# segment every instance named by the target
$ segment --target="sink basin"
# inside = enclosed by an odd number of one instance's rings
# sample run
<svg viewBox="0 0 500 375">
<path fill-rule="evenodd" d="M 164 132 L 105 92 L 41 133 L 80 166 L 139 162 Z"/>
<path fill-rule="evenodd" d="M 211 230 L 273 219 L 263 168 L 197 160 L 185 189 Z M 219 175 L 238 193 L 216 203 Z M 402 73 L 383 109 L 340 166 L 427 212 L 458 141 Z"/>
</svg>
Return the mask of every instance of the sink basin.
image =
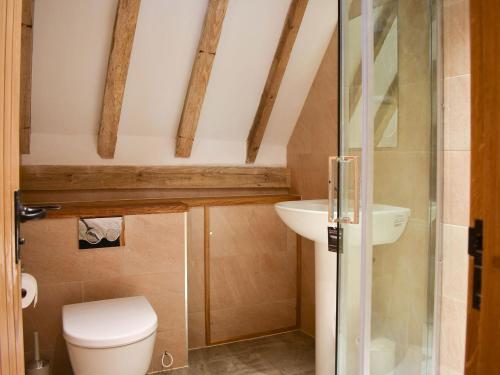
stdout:
<svg viewBox="0 0 500 375">
<path fill-rule="evenodd" d="M 323 243 L 327 243 L 328 209 L 328 200 L 303 200 L 301 201 L 292 201 L 277 203 L 275 206 L 277 213 L 287 226 L 300 235 L 316 242 Z M 407 208 L 378 204 L 373 204 L 373 244 L 378 245 L 394 243 L 400 238 L 407 224 L 411 211 Z M 349 234 L 354 241 L 360 238 L 360 225 L 349 224 L 344 226 L 349 228 Z"/>
<path fill-rule="evenodd" d="M 337 280 L 336 275 L 338 254 L 328 251 L 327 238 L 328 216 L 328 200 L 305 200 L 277 203 L 275 207 L 280 218 L 293 230 L 300 235 L 314 241 L 315 255 L 315 337 L 316 375 L 330 375 L 335 373 L 335 366 L 336 306 Z M 386 205 L 373 204 L 373 244 L 377 245 L 394 243 L 400 238 L 406 227 L 410 214 L 410 209 Z M 349 290 L 353 291 L 360 290 L 359 273 L 359 267 L 361 260 L 361 224 L 348 224 L 343 226 L 343 242 L 344 248 L 349 250 L 343 254 L 348 258 L 346 274 L 349 275 Z M 345 293 L 341 297 L 343 302 L 352 314 L 358 314 L 359 306 L 359 293 Z M 351 337 L 355 329 L 348 329 L 349 335 L 345 340 L 349 343 L 352 350 L 356 350 L 357 337 Z"/>
</svg>

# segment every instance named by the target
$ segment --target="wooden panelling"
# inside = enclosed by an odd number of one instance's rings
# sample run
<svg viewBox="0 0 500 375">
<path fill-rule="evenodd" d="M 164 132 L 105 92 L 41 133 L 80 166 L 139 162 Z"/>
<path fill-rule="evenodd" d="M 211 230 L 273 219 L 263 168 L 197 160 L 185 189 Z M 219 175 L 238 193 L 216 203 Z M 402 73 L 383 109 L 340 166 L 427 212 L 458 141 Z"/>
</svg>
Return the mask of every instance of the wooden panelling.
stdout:
<svg viewBox="0 0 500 375">
<path fill-rule="evenodd" d="M 224 206 L 255 205 L 268 205 L 285 201 L 300 200 L 300 196 L 296 195 L 262 195 L 260 196 L 250 196 L 242 197 L 234 196 L 230 197 L 206 198 L 201 197 L 196 198 L 127 200 L 84 202 L 51 202 L 61 205 L 60 210 L 48 210 L 48 218 L 90 217 L 102 217 L 167 213 L 179 213 L 186 212 L 189 207 Z M 37 204 L 42 206 L 45 204 Z"/>
<path fill-rule="evenodd" d="M 23 0 L 22 22 L 21 33 L 21 84 L 20 93 L 21 97 L 20 104 L 20 152 L 23 154 L 29 154 L 30 150 L 31 122 L 31 95 L 32 73 L 33 30 L 33 0 Z"/>
<path fill-rule="evenodd" d="M 123 98 L 126 82 L 135 32 L 140 6 L 141 0 L 119 0 L 113 34 L 113 38 L 108 65 L 106 84 L 104 94 L 100 128 L 98 136 L 98 154 L 105 159 L 112 159 L 114 156 L 116 145 Z"/>
<path fill-rule="evenodd" d="M 191 207 L 200 206 L 230 206 L 254 204 L 272 204 L 285 201 L 301 200 L 299 195 L 285 194 L 287 195 L 265 195 L 243 196 L 210 197 L 190 198 L 181 199 L 179 200 Z"/>
<path fill-rule="evenodd" d="M 64 190 L 131 189 L 184 189 L 207 188 L 287 188 L 290 184 L 290 176 L 288 168 L 281 168 L 261 167 L 257 168 L 235 167 L 160 167 L 118 166 L 23 166 L 21 173 L 21 185 L 23 190 Z"/>
<path fill-rule="evenodd" d="M 0 2 L 0 80 L 0 121 L 1 125 L 0 132 L 0 264 L 0 374 L 5 375 L 17 375 L 24 374 L 24 367 L 20 278 L 21 270 L 20 262 L 16 264 L 14 255 L 15 241 L 14 204 L 13 200 L 15 191 L 19 189 L 19 118 L 20 108 L 21 44 L 22 0 L 6 0 Z"/>
<path fill-rule="evenodd" d="M 254 163 L 256 159 L 266 129 L 277 97 L 280 86 L 286 70 L 296 38 L 309 0 L 293 0 L 290 6 L 278 46 L 273 60 L 259 105 L 247 141 L 247 155 L 246 159 L 247 163 Z"/>
<path fill-rule="evenodd" d="M 191 74 L 177 135 L 176 152 L 176 157 L 190 157 L 196 131 L 206 92 L 221 32 L 224 19 L 228 4 L 228 0 L 210 0 L 208 6 L 203 29 Z"/>
<path fill-rule="evenodd" d="M 482 276 L 473 266 L 474 262 L 471 258 L 469 293 L 466 364 L 465 374 L 470 375 L 499 375 L 500 371 L 498 354 L 500 350 L 500 230 L 500 202 L 498 195 L 500 184 L 500 149 L 499 142 L 500 132 L 499 128 L 500 118 L 500 66 L 497 61 L 500 54 L 500 45 L 498 41 L 500 4 L 497 0 L 470 1 L 471 44 L 472 120 L 471 175 L 471 225 L 477 219 L 483 220 L 484 230 L 482 245 Z M 477 277 L 481 278 L 481 303 L 479 311 L 471 306 L 473 295 L 473 280 Z"/>
</svg>

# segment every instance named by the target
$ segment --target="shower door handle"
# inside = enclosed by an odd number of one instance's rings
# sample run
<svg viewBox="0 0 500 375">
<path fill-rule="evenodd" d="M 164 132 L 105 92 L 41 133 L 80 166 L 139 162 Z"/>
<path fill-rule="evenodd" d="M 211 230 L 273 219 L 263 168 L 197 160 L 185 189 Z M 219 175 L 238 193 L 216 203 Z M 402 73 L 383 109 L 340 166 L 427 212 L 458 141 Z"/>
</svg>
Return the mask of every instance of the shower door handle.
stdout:
<svg viewBox="0 0 500 375">
<path fill-rule="evenodd" d="M 328 219 L 329 223 L 359 224 L 359 209 L 360 187 L 359 160 L 359 156 L 335 156 L 329 158 L 329 183 L 328 206 Z M 340 174 L 345 166 L 353 164 L 353 175 L 354 183 L 353 188 L 354 192 L 353 201 L 353 212 L 352 219 L 349 215 L 345 215 L 341 212 L 337 212 L 337 218 L 334 214 L 335 210 L 334 206 L 335 198 L 340 199 L 341 189 L 341 184 L 339 183 L 337 189 L 335 186 L 335 170 L 334 166 L 336 165 Z M 337 206 L 342 207 L 342 204 Z"/>
</svg>

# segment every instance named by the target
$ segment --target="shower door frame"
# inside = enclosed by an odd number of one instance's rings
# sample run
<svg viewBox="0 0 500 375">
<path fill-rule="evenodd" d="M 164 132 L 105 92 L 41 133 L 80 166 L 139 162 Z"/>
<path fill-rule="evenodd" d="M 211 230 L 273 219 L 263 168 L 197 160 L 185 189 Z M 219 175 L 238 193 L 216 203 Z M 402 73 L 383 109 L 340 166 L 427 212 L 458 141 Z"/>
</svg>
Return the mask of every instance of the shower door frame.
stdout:
<svg viewBox="0 0 500 375">
<path fill-rule="evenodd" d="M 359 346 L 358 371 L 359 375 L 370 374 L 371 311 L 372 299 L 372 262 L 373 256 L 372 233 L 372 214 L 374 183 L 374 116 L 372 99 L 374 90 L 374 39 L 373 0 L 361 0 L 361 61 L 362 73 L 361 82 L 362 88 L 361 103 L 362 107 L 361 132 L 361 173 L 360 177 L 361 193 L 361 234 L 360 291 Z M 434 112 L 431 116 L 431 131 L 434 142 L 431 148 L 431 184 L 435 184 L 435 194 L 428 203 L 435 203 L 436 210 L 435 223 L 429 222 L 430 226 L 434 225 L 434 238 L 429 238 L 430 256 L 428 261 L 434 261 L 434 274 L 429 273 L 429 278 L 434 278 L 434 289 L 428 291 L 429 298 L 433 298 L 432 310 L 429 314 L 433 320 L 432 342 L 428 345 L 430 349 L 431 361 L 428 370 L 432 374 L 439 374 L 440 307 L 440 293 L 442 281 L 442 230 L 443 172 L 443 79 L 442 0 L 427 0 L 431 8 L 430 53 L 431 64 L 434 61 L 431 71 L 431 86 L 436 85 L 431 91 L 431 99 Z M 338 158 L 346 157 L 342 152 L 349 150 L 341 133 L 347 126 L 344 122 L 344 66 L 345 62 L 344 49 L 344 4 L 348 0 L 338 0 L 339 5 L 338 38 L 339 45 L 338 88 L 339 107 L 338 132 Z M 344 375 L 339 372 L 339 312 L 341 271 L 341 251 L 337 255 L 337 296 L 336 375 Z M 341 176 L 339 172 L 337 180 L 338 203 L 337 212 L 341 212 Z M 337 223 L 339 229 L 345 224 Z"/>
<path fill-rule="evenodd" d="M 374 128 L 373 107 L 371 101 L 373 90 L 374 64 L 373 25 L 373 0 L 361 0 L 361 70 L 362 74 L 361 79 L 362 92 L 361 97 L 362 114 L 361 125 L 361 155 L 360 159 L 361 171 L 359 178 L 360 182 L 360 213 L 361 237 L 360 283 L 359 320 L 359 355 L 357 359 L 358 374 L 369 374 L 370 364 L 371 314 L 366 313 L 371 310 L 372 266 L 372 225 L 373 185 L 374 153 L 373 146 Z M 347 12 L 343 7 L 347 0 L 338 0 L 339 9 L 338 13 L 339 57 L 339 86 L 338 157 L 343 158 L 350 157 L 343 133 L 347 126 L 344 120 L 344 91 L 345 83 L 344 28 Z M 337 256 L 337 308 L 336 321 L 337 329 L 336 340 L 337 348 L 335 356 L 336 363 L 335 367 L 337 375 L 342 375 L 339 358 L 342 344 L 339 340 L 340 332 L 340 315 L 342 275 L 342 251 L 338 251 Z M 342 217 L 342 201 L 349 200 L 342 196 L 343 177 L 339 170 L 337 181 L 338 203 L 337 209 L 338 217 Z M 350 223 L 337 222 L 338 229 L 347 229 Z"/>
</svg>

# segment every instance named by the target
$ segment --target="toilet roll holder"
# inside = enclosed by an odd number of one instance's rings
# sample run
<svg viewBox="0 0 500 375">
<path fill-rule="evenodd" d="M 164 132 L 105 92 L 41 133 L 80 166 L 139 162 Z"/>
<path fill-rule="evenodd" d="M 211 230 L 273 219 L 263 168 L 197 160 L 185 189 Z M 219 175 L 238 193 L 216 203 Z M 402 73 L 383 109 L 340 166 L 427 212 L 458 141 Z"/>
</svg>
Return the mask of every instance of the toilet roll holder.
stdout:
<svg viewBox="0 0 500 375">
<path fill-rule="evenodd" d="M 46 217 L 48 210 L 58 210 L 62 207 L 59 205 L 47 205 L 25 206 L 21 201 L 21 194 L 19 190 L 14 193 L 15 215 L 15 254 L 16 264 L 20 261 L 21 256 L 20 247 L 25 243 L 25 239 L 21 237 L 20 224 L 32 220 L 42 219 Z"/>
</svg>

